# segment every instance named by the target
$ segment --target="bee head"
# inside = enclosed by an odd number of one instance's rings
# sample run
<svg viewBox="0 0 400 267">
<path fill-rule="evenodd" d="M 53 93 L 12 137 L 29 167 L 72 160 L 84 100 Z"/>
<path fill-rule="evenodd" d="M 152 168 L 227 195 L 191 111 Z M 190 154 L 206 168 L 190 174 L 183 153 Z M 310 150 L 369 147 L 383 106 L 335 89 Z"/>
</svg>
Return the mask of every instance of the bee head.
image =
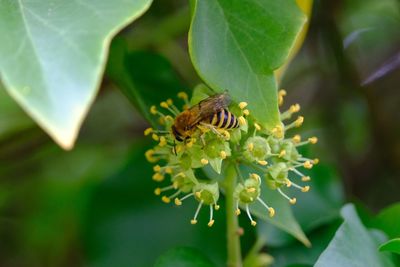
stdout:
<svg viewBox="0 0 400 267">
<path fill-rule="evenodd" d="M 184 137 L 182 137 L 176 128 L 175 125 L 172 125 L 171 130 L 172 128 L 172 132 L 174 136 L 177 141 L 182 142 L 184 141 Z"/>
</svg>

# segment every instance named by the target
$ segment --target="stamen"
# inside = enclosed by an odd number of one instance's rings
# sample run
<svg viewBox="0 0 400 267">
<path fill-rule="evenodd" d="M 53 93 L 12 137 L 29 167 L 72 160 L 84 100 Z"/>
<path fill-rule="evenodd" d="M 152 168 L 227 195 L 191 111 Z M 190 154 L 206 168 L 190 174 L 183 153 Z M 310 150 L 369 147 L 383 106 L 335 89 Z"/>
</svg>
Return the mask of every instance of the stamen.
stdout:
<svg viewBox="0 0 400 267">
<path fill-rule="evenodd" d="M 293 143 L 298 144 L 301 142 L 301 136 L 297 134 L 298 135 L 295 135 L 292 139 Z"/>
<path fill-rule="evenodd" d="M 286 150 L 282 150 L 282 152 L 281 150 L 278 157 L 281 158 L 285 156 L 286 154 Z"/>
<path fill-rule="evenodd" d="M 289 200 L 290 204 L 295 204 L 296 202 L 296 198 L 291 198 L 287 195 L 278 187 L 277 190 L 280 194 L 288 200 Z"/>
<path fill-rule="evenodd" d="M 191 193 L 186 195 L 180 199 L 175 199 L 175 204 L 177 205 L 181 205 L 184 200 L 194 195 L 194 193 Z M 178 202 L 179 204 L 176 203 Z"/>
<path fill-rule="evenodd" d="M 235 213 L 238 217 L 241 213 L 241 212 L 239 208 L 239 200 L 237 200 L 236 203 L 236 208 Z"/>
<path fill-rule="evenodd" d="M 243 110 L 243 114 L 246 116 L 247 116 L 251 113 L 250 112 L 248 109 L 244 109 L 246 110 Z"/>
<path fill-rule="evenodd" d="M 312 144 L 316 144 L 318 142 L 318 138 L 316 137 L 312 137 L 307 140 Z"/>
<path fill-rule="evenodd" d="M 214 225 L 213 214 L 213 209 L 212 205 L 209 205 L 210 209 L 210 218 L 208 224 L 209 227 L 212 227 L 213 223 Z"/>
<path fill-rule="evenodd" d="M 257 131 L 261 130 L 261 126 L 257 123 L 254 123 L 255 128 Z"/>
<path fill-rule="evenodd" d="M 225 151 L 220 151 L 220 155 L 221 159 L 226 159 L 227 155 Z"/>
<path fill-rule="evenodd" d="M 254 144 L 253 143 L 249 143 L 247 147 L 250 152 L 253 151 L 254 147 Z"/>
<path fill-rule="evenodd" d="M 285 130 L 288 130 L 295 127 L 300 127 L 304 121 L 304 117 L 300 116 L 296 119 L 296 120 L 288 125 L 285 126 Z"/>
<path fill-rule="evenodd" d="M 259 164 L 263 166 L 267 165 L 268 163 L 268 162 L 264 160 L 262 160 L 258 161 Z"/>
<path fill-rule="evenodd" d="M 166 109 L 171 112 L 174 116 L 177 116 L 179 112 L 180 111 L 176 112 L 174 109 L 170 108 L 169 104 L 165 101 L 161 102 L 160 105 L 161 107 Z"/>
<path fill-rule="evenodd" d="M 292 184 L 295 188 L 299 189 L 303 192 L 308 192 L 310 188 L 310 186 L 306 186 L 304 187 L 300 186 L 295 183 L 292 182 Z"/>
<path fill-rule="evenodd" d="M 153 128 L 150 127 L 150 128 L 145 129 L 144 131 L 144 135 L 146 136 L 153 132 Z"/>
<path fill-rule="evenodd" d="M 275 137 L 279 138 L 283 138 L 284 134 L 284 127 L 283 129 L 282 125 L 278 124 L 280 125 L 278 125 L 271 130 L 271 132 Z"/>
<path fill-rule="evenodd" d="M 163 181 L 164 179 L 164 175 L 161 175 L 163 174 L 156 172 L 158 173 L 155 173 L 152 177 L 153 180 L 159 182 Z"/>
<path fill-rule="evenodd" d="M 243 116 L 239 116 L 241 117 L 238 117 L 239 125 L 242 126 L 246 125 L 246 120 Z"/>
<path fill-rule="evenodd" d="M 159 136 L 157 134 L 153 133 L 152 136 L 153 140 L 158 141 L 159 141 Z"/>
<path fill-rule="evenodd" d="M 310 181 L 311 180 L 310 176 L 304 176 L 300 179 L 305 182 L 307 181 Z"/>
<path fill-rule="evenodd" d="M 167 144 L 166 138 L 163 136 L 162 135 L 159 139 L 160 141 L 159 146 L 162 147 L 166 146 Z"/>
<path fill-rule="evenodd" d="M 305 167 L 303 168 L 310 169 L 314 166 L 313 165 L 310 161 L 305 161 L 307 162 L 304 162 L 303 166 Z"/>
<path fill-rule="evenodd" d="M 191 220 L 191 224 L 196 224 L 197 222 L 197 217 L 202 206 L 203 202 L 204 201 L 201 201 L 198 206 L 193 219 Z"/>
<path fill-rule="evenodd" d="M 250 178 L 252 178 L 258 181 L 262 180 L 261 179 L 259 175 L 255 173 L 251 173 L 250 176 Z"/>
<path fill-rule="evenodd" d="M 278 93 L 278 104 L 280 107 L 283 103 L 283 99 L 285 95 L 286 97 L 287 92 L 283 89 L 281 89 Z"/>
<path fill-rule="evenodd" d="M 166 196 L 163 196 L 161 199 L 163 202 L 168 204 L 168 202 L 169 204 L 171 200 L 169 200 L 171 199 Z"/>
<path fill-rule="evenodd" d="M 238 106 L 239 106 L 239 108 L 243 110 L 243 109 L 247 107 L 248 103 L 246 102 L 240 102 Z"/>
<path fill-rule="evenodd" d="M 177 190 L 176 192 L 169 196 L 167 197 L 170 199 L 172 199 L 178 196 L 181 192 L 181 190 Z"/>
<path fill-rule="evenodd" d="M 270 207 L 259 197 L 257 197 L 257 199 L 269 212 L 269 216 L 272 217 L 275 215 L 275 210 L 271 207 Z"/>
<path fill-rule="evenodd" d="M 203 158 L 202 157 L 201 162 L 203 165 L 207 165 L 209 162 L 207 159 Z"/>
<path fill-rule="evenodd" d="M 252 226 L 256 226 L 257 222 L 256 224 L 256 221 L 254 221 L 250 213 L 249 206 L 250 205 L 246 204 L 246 212 L 248 216 L 249 220 L 250 218 L 251 224 Z"/>
<path fill-rule="evenodd" d="M 156 172 L 160 172 L 161 170 L 161 169 L 160 165 L 157 165 L 153 166 L 153 171 Z"/>
<path fill-rule="evenodd" d="M 154 115 L 158 114 L 157 113 L 157 109 L 155 105 L 152 105 L 150 109 L 150 113 Z"/>
</svg>

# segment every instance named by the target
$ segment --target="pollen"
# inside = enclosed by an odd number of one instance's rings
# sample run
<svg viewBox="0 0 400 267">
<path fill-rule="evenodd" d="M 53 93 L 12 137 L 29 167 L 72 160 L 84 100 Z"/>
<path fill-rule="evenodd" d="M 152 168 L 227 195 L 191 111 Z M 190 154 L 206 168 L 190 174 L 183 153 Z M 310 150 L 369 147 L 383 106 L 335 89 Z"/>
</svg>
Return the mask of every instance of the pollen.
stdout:
<svg viewBox="0 0 400 267">
<path fill-rule="evenodd" d="M 303 116 L 299 116 L 296 120 L 295 122 L 295 126 L 298 127 L 299 127 L 303 124 L 304 120 L 304 117 Z"/>
<path fill-rule="evenodd" d="M 283 89 L 281 89 L 278 93 L 278 103 L 280 107 L 283 103 L 283 97 L 286 96 L 287 92 Z"/>
<path fill-rule="evenodd" d="M 201 191 L 197 191 L 196 193 L 195 191 L 195 195 L 197 198 L 201 198 Z"/>
<path fill-rule="evenodd" d="M 302 188 L 301 191 L 304 192 L 308 192 L 310 190 L 310 186 L 306 186 Z"/>
<path fill-rule="evenodd" d="M 286 150 L 282 150 L 282 152 L 281 150 L 278 156 L 280 158 L 284 157 L 286 154 Z"/>
<path fill-rule="evenodd" d="M 227 155 L 228 154 L 224 151 L 220 151 L 220 155 L 221 159 L 226 159 Z"/>
<path fill-rule="evenodd" d="M 316 144 L 318 142 L 318 138 L 316 137 L 312 137 L 307 140 L 312 144 Z"/>
<path fill-rule="evenodd" d="M 272 218 L 275 214 L 275 209 L 271 207 L 269 208 L 268 209 L 270 218 L 271 216 Z"/>
<path fill-rule="evenodd" d="M 220 206 L 216 204 L 215 203 L 214 208 L 215 210 L 219 210 L 220 208 Z"/>
<path fill-rule="evenodd" d="M 241 213 L 241 212 L 239 208 L 235 210 L 235 213 L 238 217 Z"/>
<path fill-rule="evenodd" d="M 163 136 L 162 135 L 159 139 L 160 141 L 159 146 L 162 147 L 166 146 L 167 145 L 167 141 L 165 137 Z"/>
<path fill-rule="evenodd" d="M 164 108 L 168 108 L 169 107 L 167 102 L 165 101 L 164 101 L 160 103 L 160 106 Z"/>
<path fill-rule="evenodd" d="M 160 173 L 156 172 L 158 173 L 155 173 L 152 177 L 153 180 L 159 182 L 163 181 L 164 180 L 164 176 Z"/>
<path fill-rule="evenodd" d="M 253 193 L 257 190 L 256 189 L 255 187 L 249 187 L 251 188 L 247 188 L 246 191 L 249 193 Z"/>
<path fill-rule="evenodd" d="M 182 201 L 178 198 L 175 198 L 174 203 L 178 206 L 182 205 Z"/>
<path fill-rule="evenodd" d="M 171 167 L 166 167 L 165 169 L 165 173 L 170 174 L 172 174 L 173 171 Z"/>
<path fill-rule="evenodd" d="M 261 131 L 261 126 L 259 124 L 255 123 L 254 124 L 255 129 L 259 131 L 260 129 Z"/>
<path fill-rule="evenodd" d="M 167 99 L 167 101 L 166 101 L 168 105 L 168 106 L 172 106 L 173 104 L 173 103 L 172 99 Z"/>
<path fill-rule="evenodd" d="M 256 226 L 257 224 L 257 222 L 253 220 L 252 219 L 251 224 L 252 226 Z"/>
<path fill-rule="evenodd" d="M 267 165 L 268 163 L 268 162 L 264 160 L 262 160 L 258 161 L 259 164 L 263 166 Z"/>
<path fill-rule="evenodd" d="M 310 161 L 305 161 L 303 164 L 304 168 L 309 169 L 310 169 L 314 166 L 313 165 Z"/>
<path fill-rule="evenodd" d="M 201 163 L 204 165 L 206 165 L 210 162 L 206 159 L 204 157 L 202 160 L 201 158 Z"/>
<path fill-rule="evenodd" d="M 152 107 L 151 105 L 150 112 L 151 114 L 156 115 L 157 113 L 157 109 L 155 105 L 153 105 Z"/>
<path fill-rule="evenodd" d="M 193 219 L 189 222 L 193 225 L 197 224 L 197 220 L 195 219 Z"/>
<path fill-rule="evenodd" d="M 186 143 L 186 147 L 191 148 L 193 145 L 193 141 L 192 140 Z"/>
<path fill-rule="evenodd" d="M 247 116 L 251 113 L 250 112 L 248 109 L 244 109 L 246 110 L 243 110 L 243 114 L 246 116 Z"/>
<path fill-rule="evenodd" d="M 184 100 L 187 100 L 188 99 L 188 95 L 184 92 L 182 92 L 184 91 L 180 92 L 177 94 L 178 98 L 180 98 Z"/>
<path fill-rule="evenodd" d="M 249 143 L 248 145 L 248 149 L 250 152 L 253 151 L 254 147 L 254 144 L 253 143 Z"/>
<path fill-rule="evenodd" d="M 228 140 L 230 139 L 230 133 L 227 131 L 225 130 L 221 133 L 223 133 L 225 139 Z"/>
<path fill-rule="evenodd" d="M 248 104 L 247 102 L 240 102 L 238 106 L 239 106 L 239 108 L 243 110 L 245 108 L 249 105 Z"/>
<path fill-rule="evenodd" d="M 164 195 L 161 199 L 163 202 L 168 204 L 169 202 L 170 204 L 170 200 L 171 201 L 169 197 L 165 196 Z"/>
<path fill-rule="evenodd" d="M 157 160 L 157 159 L 153 157 L 153 156 L 155 152 L 153 149 L 149 149 L 151 150 L 147 150 L 145 153 L 145 156 L 148 161 L 152 163 L 156 162 Z"/>
<path fill-rule="evenodd" d="M 286 181 L 286 185 L 287 187 L 291 187 L 292 186 L 292 182 L 288 179 Z"/>
<path fill-rule="evenodd" d="M 273 131 L 271 131 L 274 136 L 278 138 L 282 138 L 284 135 L 284 131 L 282 125 L 278 125 L 271 130 Z"/>
<path fill-rule="evenodd" d="M 295 113 L 300 111 L 300 105 L 298 104 L 293 104 L 295 105 L 291 105 L 289 109 L 291 113 Z"/>
<path fill-rule="evenodd" d="M 150 127 L 150 128 L 145 129 L 144 131 L 144 135 L 146 136 L 153 132 L 153 128 Z"/>
<path fill-rule="evenodd" d="M 153 171 L 156 172 L 160 172 L 161 171 L 161 167 L 159 165 L 155 165 L 153 168 Z"/>
<path fill-rule="evenodd" d="M 301 136 L 297 134 L 298 135 L 295 135 L 292 139 L 292 141 L 296 144 L 300 143 L 301 141 Z"/>
<path fill-rule="evenodd" d="M 160 195 L 161 193 L 161 188 L 156 188 L 154 191 L 155 196 L 156 195 Z"/>
<path fill-rule="evenodd" d="M 290 204 L 294 205 L 295 203 L 296 205 L 297 199 L 296 198 L 292 198 L 289 200 Z"/>
<path fill-rule="evenodd" d="M 153 133 L 152 136 L 153 140 L 158 141 L 159 140 L 159 136 L 157 134 Z"/>
<path fill-rule="evenodd" d="M 214 223 L 214 220 L 210 220 L 212 221 L 209 221 L 207 225 L 210 227 L 212 227 Z"/>
<path fill-rule="evenodd" d="M 319 163 L 319 159 L 317 158 L 315 158 L 312 162 L 314 165 Z"/>
<path fill-rule="evenodd" d="M 259 175 L 255 173 L 251 173 L 250 176 L 250 178 L 254 179 L 258 181 L 262 180 L 261 179 Z"/>
<path fill-rule="evenodd" d="M 239 124 L 242 126 L 246 125 L 246 120 L 243 116 L 239 116 L 241 117 L 238 117 Z"/>
<path fill-rule="evenodd" d="M 307 181 L 310 181 L 312 179 L 308 176 L 304 176 L 300 179 L 305 182 Z"/>
</svg>

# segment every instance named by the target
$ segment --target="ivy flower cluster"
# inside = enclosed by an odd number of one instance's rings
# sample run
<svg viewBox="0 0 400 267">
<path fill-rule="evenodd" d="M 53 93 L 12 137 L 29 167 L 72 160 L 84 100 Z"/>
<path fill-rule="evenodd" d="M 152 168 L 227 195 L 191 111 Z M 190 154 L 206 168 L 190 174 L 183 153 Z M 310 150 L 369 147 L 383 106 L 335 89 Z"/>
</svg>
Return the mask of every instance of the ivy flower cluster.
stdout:
<svg viewBox="0 0 400 267">
<path fill-rule="evenodd" d="M 301 115 L 292 120 L 293 115 L 301 110 L 299 104 L 292 105 L 288 110 L 280 113 L 281 123 L 271 130 L 263 129 L 261 125 L 252 118 L 246 102 L 229 105 L 229 110 L 237 119 L 240 127 L 232 129 L 221 129 L 212 125 L 199 124 L 192 136 L 183 142 L 177 142 L 171 130 L 176 117 L 182 112 L 170 99 L 160 103 L 160 107 L 152 106 L 149 111 L 158 118 L 160 129 L 147 128 L 143 133 L 148 136 L 158 143 L 145 153 L 147 160 L 155 164 L 153 168 L 154 173 L 152 177 L 154 181 L 163 185 L 158 187 L 154 191 L 155 195 L 160 196 L 162 201 L 166 203 L 172 202 L 178 206 L 191 199 L 199 203 L 190 223 L 196 224 L 200 210 L 207 205 L 209 209 L 209 217 L 208 226 L 212 226 L 214 222 L 213 215 L 215 210 L 219 209 L 218 201 L 220 196 L 220 183 L 215 179 L 200 179 L 198 169 L 209 166 L 215 171 L 215 175 L 224 175 L 223 166 L 227 160 L 236 165 L 239 179 L 234 191 L 234 198 L 236 202 L 236 215 L 240 215 L 243 209 L 252 225 L 257 225 L 251 214 L 251 204 L 258 202 L 263 205 L 271 218 L 275 215 L 275 209 L 263 200 L 262 196 L 268 194 L 262 184 L 266 184 L 271 190 L 275 190 L 291 204 L 296 204 L 296 198 L 290 196 L 286 191 L 288 187 L 293 187 L 303 192 L 310 191 L 310 186 L 304 184 L 312 179 L 303 173 L 303 169 L 310 169 L 320 160 L 307 158 L 301 155 L 297 149 L 301 146 L 317 143 L 318 139 L 314 137 L 310 137 L 304 140 L 298 134 L 288 137 L 288 130 L 302 126 L 304 119 Z M 183 103 L 182 111 L 190 107 L 188 95 L 182 92 L 177 95 Z M 281 107 L 286 92 L 282 89 L 278 94 L 278 102 Z M 289 179 L 289 173 L 295 174 L 296 179 Z M 251 170 L 247 175 L 242 175 L 243 170 Z"/>
</svg>

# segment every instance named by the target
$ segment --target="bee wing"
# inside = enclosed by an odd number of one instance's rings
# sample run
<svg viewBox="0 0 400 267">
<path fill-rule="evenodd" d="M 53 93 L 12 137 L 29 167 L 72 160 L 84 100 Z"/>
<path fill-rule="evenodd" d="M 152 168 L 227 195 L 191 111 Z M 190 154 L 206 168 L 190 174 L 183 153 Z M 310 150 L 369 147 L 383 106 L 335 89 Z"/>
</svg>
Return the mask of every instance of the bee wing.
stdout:
<svg viewBox="0 0 400 267">
<path fill-rule="evenodd" d="M 201 101 L 196 105 L 191 108 L 190 111 L 196 116 L 193 116 L 193 120 L 190 124 L 191 128 L 195 126 L 202 121 L 208 119 L 216 113 L 225 108 L 229 105 L 230 101 L 230 97 L 227 93 L 223 93 L 221 94 L 217 94 L 209 97 Z"/>
</svg>

